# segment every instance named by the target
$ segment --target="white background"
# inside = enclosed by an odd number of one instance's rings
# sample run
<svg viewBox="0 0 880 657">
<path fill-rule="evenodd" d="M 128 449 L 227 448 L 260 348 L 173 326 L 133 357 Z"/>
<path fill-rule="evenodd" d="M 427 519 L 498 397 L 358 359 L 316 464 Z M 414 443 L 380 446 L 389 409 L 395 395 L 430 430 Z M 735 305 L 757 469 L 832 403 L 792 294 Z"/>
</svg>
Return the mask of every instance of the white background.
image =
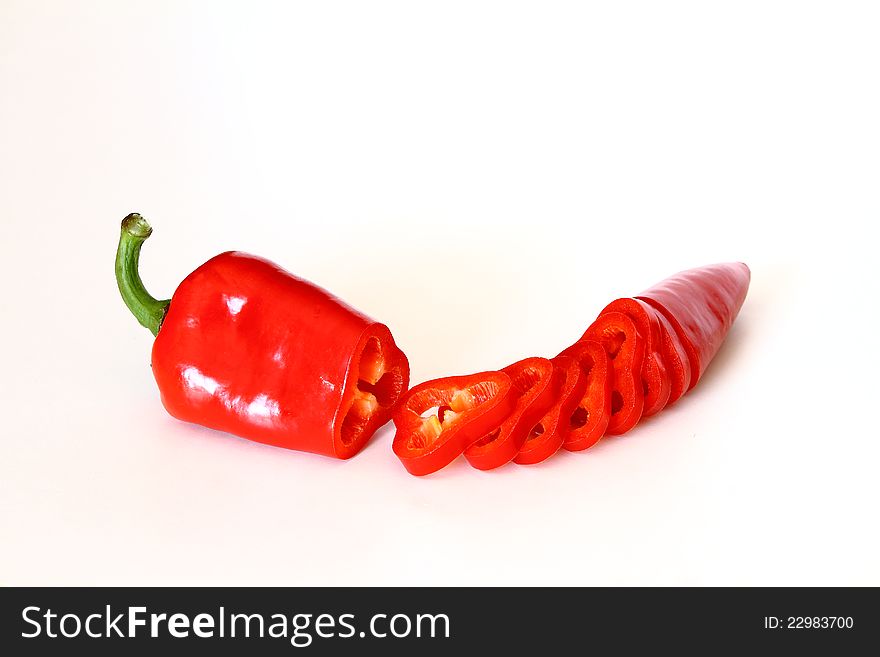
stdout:
<svg viewBox="0 0 880 657">
<path fill-rule="evenodd" d="M 0 359 L 0 584 L 639 584 L 880 585 L 878 521 L 878 292 L 876 223 L 880 214 L 880 16 L 875 2 L 636 3 L 313 3 L 51 2 L 3 0 L 0 6 L 0 219 L 2 223 Z M 478 473 L 462 461 L 425 480 L 409 476 L 391 453 L 392 427 L 381 429 L 365 451 L 348 463 L 267 447 L 172 420 L 162 409 L 148 362 L 152 338 L 127 312 L 115 289 L 113 262 L 120 219 L 136 209 L 156 228 L 143 253 L 143 277 L 154 295 L 169 296 L 185 274 L 222 249 L 238 248 L 263 255 L 324 286 L 390 326 L 411 360 L 413 380 L 500 367 L 527 355 L 552 355 L 578 337 L 607 301 L 633 294 L 677 270 L 718 261 L 743 260 L 752 267 L 754 285 L 729 339 L 697 389 L 669 411 L 583 454 L 560 454 L 542 465 Z"/>
</svg>

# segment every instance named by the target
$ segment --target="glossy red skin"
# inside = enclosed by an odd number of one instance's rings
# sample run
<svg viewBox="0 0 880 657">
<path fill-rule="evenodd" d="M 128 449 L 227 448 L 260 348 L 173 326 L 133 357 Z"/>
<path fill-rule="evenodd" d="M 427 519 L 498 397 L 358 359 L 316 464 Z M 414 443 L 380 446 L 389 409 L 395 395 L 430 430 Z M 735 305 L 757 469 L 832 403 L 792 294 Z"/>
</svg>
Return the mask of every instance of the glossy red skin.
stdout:
<svg viewBox="0 0 880 657">
<path fill-rule="evenodd" d="M 397 346 L 387 328 L 362 314 L 323 289 L 293 275 L 265 259 L 239 252 L 218 254 L 185 278 L 174 294 L 152 350 L 152 366 L 164 406 L 173 417 L 267 444 L 342 458 L 349 458 L 360 450 L 379 426 L 389 421 L 396 400 L 409 384 L 409 362 Z M 342 425 L 357 391 L 361 355 L 373 339 L 377 340 L 390 378 L 383 381 L 391 387 L 386 402 L 356 434 L 342 433 Z"/>
<path fill-rule="evenodd" d="M 695 386 L 720 347 L 745 300 L 750 282 L 750 270 L 745 264 L 733 262 L 716 264 L 684 271 L 672 276 L 643 292 L 638 296 L 662 312 L 674 328 L 687 351 L 692 370 L 691 387 Z"/>
<path fill-rule="evenodd" d="M 497 433 L 492 439 L 485 442 L 481 439 L 466 449 L 464 454 L 471 466 L 481 470 L 491 470 L 508 463 L 516 457 L 534 426 L 540 421 L 555 402 L 555 392 L 552 385 L 553 363 L 549 360 L 538 356 L 524 359 L 502 369 L 512 379 L 516 401 L 515 408 L 497 429 L 493 429 L 490 435 Z M 537 379 L 527 390 L 523 390 L 518 383 L 526 372 Z"/>
<path fill-rule="evenodd" d="M 556 392 L 554 404 L 540 421 L 544 430 L 542 434 L 534 437 L 528 436 L 514 462 L 521 465 L 533 465 L 544 461 L 557 452 L 563 445 L 570 431 L 570 419 L 586 388 L 587 380 L 578 357 L 571 353 L 564 353 L 551 360 L 554 366 L 552 386 Z"/>
<path fill-rule="evenodd" d="M 692 375 L 689 358 L 682 342 L 669 320 L 657 309 L 649 305 L 650 310 L 657 316 L 661 325 L 661 340 L 663 347 L 663 356 L 670 382 L 670 395 L 667 407 L 682 397 L 689 389 Z"/>
<path fill-rule="evenodd" d="M 397 430 L 392 446 L 395 454 L 410 474 L 422 476 L 436 472 L 452 462 L 471 445 L 502 424 L 515 407 L 516 399 L 510 377 L 505 372 L 484 372 L 479 374 L 447 377 L 424 382 L 414 387 L 405 394 L 392 418 Z M 485 401 L 459 414 L 440 434 L 431 444 L 424 447 L 412 446 L 412 439 L 423 423 L 422 413 L 434 406 L 448 405 L 457 392 L 489 384 L 494 390 Z"/>
<path fill-rule="evenodd" d="M 572 355 L 580 362 L 583 374 L 586 380 L 585 389 L 573 413 L 581 408 L 588 413 L 587 422 L 578 427 L 572 426 L 562 446 L 569 451 L 583 451 L 596 444 L 605 433 L 611 416 L 611 397 L 612 385 L 610 365 L 606 350 L 597 342 L 588 340 L 577 343 L 562 353 Z"/>
<path fill-rule="evenodd" d="M 618 312 L 610 312 L 599 316 L 587 330 L 580 341 L 589 340 L 600 342 L 609 356 L 611 369 L 612 405 L 615 393 L 619 394 L 622 402 L 617 412 L 613 411 L 606 430 L 607 435 L 620 435 L 630 430 L 641 418 L 644 406 L 644 398 L 641 371 L 644 357 L 644 341 L 639 335 L 634 323 L 628 316 Z M 608 332 L 620 332 L 626 337 L 615 356 L 611 348 L 607 336 Z"/>
<path fill-rule="evenodd" d="M 642 416 L 648 417 L 662 410 L 668 402 L 671 390 L 671 383 L 662 352 L 661 324 L 656 314 L 646 302 L 631 298 L 620 298 L 610 303 L 599 315 L 611 312 L 620 312 L 632 319 L 640 336 L 645 342 L 645 353 L 642 368 L 642 378 L 644 385 L 644 404 Z"/>
</svg>

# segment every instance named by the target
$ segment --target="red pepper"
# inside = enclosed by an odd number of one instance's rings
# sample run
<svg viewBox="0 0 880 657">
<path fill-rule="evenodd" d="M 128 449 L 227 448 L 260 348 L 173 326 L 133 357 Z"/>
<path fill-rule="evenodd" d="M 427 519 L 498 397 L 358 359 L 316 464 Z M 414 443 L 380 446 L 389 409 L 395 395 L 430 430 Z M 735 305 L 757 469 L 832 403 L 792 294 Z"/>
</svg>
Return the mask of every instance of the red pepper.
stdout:
<svg viewBox="0 0 880 657">
<path fill-rule="evenodd" d="M 667 407 L 672 404 L 684 395 L 690 388 L 691 376 L 690 362 L 685 348 L 674 328 L 664 314 L 649 304 L 650 309 L 660 321 L 663 359 L 666 365 L 666 369 L 670 379 L 670 395 Z"/>
<path fill-rule="evenodd" d="M 523 465 L 537 464 L 545 460 L 557 452 L 563 445 L 571 430 L 571 419 L 583 396 L 587 386 L 587 381 L 581 360 L 581 350 L 571 349 L 552 359 L 554 368 L 552 386 L 554 393 L 555 403 L 532 429 L 514 462 Z"/>
<path fill-rule="evenodd" d="M 619 435 L 631 429 L 641 418 L 644 406 L 644 392 L 642 378 L 642 367 L 644 359 L 645 341 L 639 333 L 633 320 L 625 314 L 618 312 L 609 312 L 599 316 L 587 330 L 581 340 L 591 340 L 602 344 L 610 360 L 612 376 L 611 415 L 606 433 L 610 435 Z"/>
<path fill-rule="evenodd" d="M 545 358 L 532 357 L 521 360 L 501 370 L 511 378 L 516 403 L 514 409 L 501 425 L 473 444 L 465 450 L 464 454 L 469 463 L 477 469 L 488 470 L 496 468 L 507 463 L 516 457 L 531 431 L 555 402 L 555 391 L 552 385 L 553 364 Z"/>
<path fill-rule="evenodd" d="M 643 339 L 645 352 L 642 370 L 642 378 L 644 397 L 644 407 L 641 416 L 648 417 L 662 410 L 668 402 L 671 390 L 671 383 L 662 353 L 662 340 L 660 320 L 648 304 L 640 300 L 629 298 L 621 298 L 610 303 L 599 315 L 611 312 L 619 312 L 628 316 L 633 322 L 639 335 Z"/>
<path fill-rule="evenodd" d="M 397 431 L 393 443 L 393 451 L 411 474 L 419 476 L 430 474 L 448 465 L 472 445 L 501 425 L 514 409 L 517 399 L 510 376 L 503 372 L 485 372 L 473 375 L 449 377 L 428 381 L 416 386 L 406 393 L 393 417 Z"/>
<path fill-rule="evenodd" d="M 605 433 L 611 416 L 611 374 L 608 357 L 602 345 L 593 341 L 582 341 L 562 353 L 572 355 L 579 360 L 586 382 L 585 390 L 570 418 L 570 431 L 562 446 L 569 451 L 582 451 L 596 444 Z"/>
<path fill-rule="evenodd" d="M 386 423 L 409 381 L 409 364 L 386 326 L 372 320 L 319 287 L 290 274 L 267 260 L 235 251 L 217 255 L 185 278 L 169 301 L 158 301 L 148 294 L 137 271 L 140 249 L 152 230 L 140 215 L 132 214 L 123 221 L 116 266 L 117 280 L 124 300 L 140 322 L 157 336 L 152 349 L 152 366 L 164 406 L 173 417 L 268 444 L 343 458 L 354 456 L 380 426 Z"/>
<path fill-rule="evenodd" d="M 744 302 L 750 282 L 750 270 L 744 263 L 722 263 L 684 271 L 672 276 L 643 292 L 637 298 L 642 299 L 662 313 L 674 328 L 687 353 L 691 368 L 691 388 L 697 383 L 719 348 Z"/>
</svg>

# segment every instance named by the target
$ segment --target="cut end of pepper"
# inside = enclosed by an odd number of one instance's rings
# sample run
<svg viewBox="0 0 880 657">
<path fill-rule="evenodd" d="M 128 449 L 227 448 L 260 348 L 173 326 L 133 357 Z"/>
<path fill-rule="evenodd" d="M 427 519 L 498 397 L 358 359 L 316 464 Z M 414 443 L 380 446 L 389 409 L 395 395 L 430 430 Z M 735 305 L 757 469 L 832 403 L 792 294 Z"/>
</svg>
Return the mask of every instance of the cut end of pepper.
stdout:
<svg viewBox="0 0 880 657">
<path fill-rule="evenodd" d="M 639 334 L 634 322 L 629 316 L 617 311 L 611 311 L 600 315 L 591 325 L 582 337 L 580 342 L 589 341 L 598 342 L 607 354 L 610 366 L 613 371 L 612 382 L 613 389 L 612 396 L 611 418 L 607 430 L 607 434 L 616 435 L 624 433 L 633 427 L 642 416 L 645 396 L 642 375 L 645 352 L 645 339 Z"/>
<path fill-rule="evenodd" d="M 385 350 L 379 336 L 370 336 L 367 340 L 356 365 L 356 382 L 350 405 L 341 424 L 339 438 L 343 449 L 347 455 L 354 455 L 378 428 L 389 420 L 393 409 L 408 386 L 408 365 L 404 356 L 391 341 Z"/>
</svg>

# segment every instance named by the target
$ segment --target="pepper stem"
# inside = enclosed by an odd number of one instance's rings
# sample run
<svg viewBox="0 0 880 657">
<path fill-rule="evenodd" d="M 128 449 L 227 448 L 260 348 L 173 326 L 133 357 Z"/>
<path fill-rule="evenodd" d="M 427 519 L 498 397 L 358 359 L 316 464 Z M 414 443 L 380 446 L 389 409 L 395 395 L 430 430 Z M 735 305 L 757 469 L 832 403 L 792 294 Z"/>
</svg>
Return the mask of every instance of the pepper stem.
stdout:
<svg viewBox="0 0 880 657">
<path fill-rule="evenodd" d="M 138 271 L 139 258 L 142 245 L 152 232 L 151 226 L 139 213 L 131 213 L 122 222 L 115 264 L 115 274 L 119 290 L 126 305 L 142 326 L 150 330 L 154 336 L 158 334 L 163 319 L 171 300 L 157 300 L 149 294 L 143 284 Z"/>
</svg>

